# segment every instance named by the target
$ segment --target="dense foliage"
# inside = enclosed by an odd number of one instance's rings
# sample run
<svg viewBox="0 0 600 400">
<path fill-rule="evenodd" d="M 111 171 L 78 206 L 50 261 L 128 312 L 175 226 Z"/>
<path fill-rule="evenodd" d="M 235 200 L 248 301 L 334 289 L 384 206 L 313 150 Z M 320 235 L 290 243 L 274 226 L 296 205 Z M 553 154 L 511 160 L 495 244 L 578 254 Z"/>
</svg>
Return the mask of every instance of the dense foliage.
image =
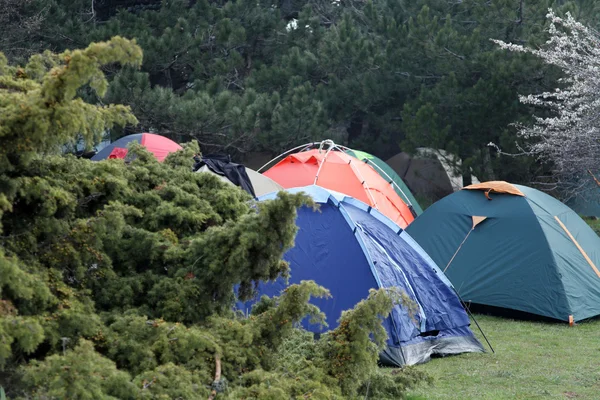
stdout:
<svg viewBox="0 0 600 400">
<path fill-rule="evenodd" d="M 296 326 L 305 316 L 322 323 L 324 316 L 308 299 L 330 295 L 328 291 L 309 280 L 289 287 L 280 297 L 262 299 L 249 318 L 231 312 L 235 285 L 239 285 L 239 296 L 244 299 L 251 295 L 256 282 L 288 275 L 288 265 L 280 259 L 294 241 L 296 208 L 313 203 L 307 196 L 282 193 L 274 201 L 255 203 L 246 193 L 212 175 L 192 173 L 193 156 L 200 150 L 193 142 L 161 163 L 139 145 L 130 149 L 135 159 L 97 162 L 61 155 L 62 144 L 82 137 L 90 143 L 112 126 L 137 123 L 128 106 L 92 105 L 78 95 L 83 89 L 103 95 L 108 84 L 100 68 L 139 65 L 143 56 L 139 45 L 118 36 L 107 42 L 94 43 L 84 49 L 55 54 L 34 55 L 24 67 L 12 67 L 0 53 L 0 384 L 11 399 L 169 399 L 185 398 L 262 399 L 299 398 L 340 399 L 366 395 L 371 380 L 378 381 L 378 398 L 403 396 L 405 389 L 424 379 L 422 375 L 410 370 L 392 373 L 378 371 L 376 360 L 386 336 L 379 319 L 388 315 L 395 302 L 403 301 L 397 293 L 379 290 L 341 316 L 341 326 L 317 341 Z M 307 351 L 294 354 L 293 340 Z"/>
<path fill-rule="evenodd" d="M 137 39 L 145 54 L 141 70 L 108 68 L 110 87 L 104 100 L 87 91 L 88 100 L 130 104 L 140 123 L 129 131 L 151 130 L 183 140 L 197 138 L 205 151 L 224 150 L 238 157 L 256 149 L 276 153 L 312 139 L 331 138 L 386 158 L 401 150 L 410 151 L 419 146 L 443 148 L 459 156 L 480 179 L 496 178 L 525 183 L 543 173 L 532 157 L 504 158 L 486 144 L 493 142 L 510 154 L 519 151 L 515 143 L 526 144 L 510 123 L 531 123 L 532 109 L 518 102 L 518 94 L 540 93 L 556 87 L 560 72 L 529 55 L 503 53 L 490 39 L 536 47 L 547 40 L 545 13 L 552 6 L 559 16 L 570 10 L 580 22 L 596 24 L 600 6 L 591 0 L 466 0 L 462 1 L 434 0 L 335 1 L 311 0 L 250 1 L 176 0 L 108 0 L 91 2 L 84 0 L 0 0 L 7 11 L 3 14 L 11 33 L 0 44 L 14 60 L 39 49 L 85 48 L 90 41 L 106 40 L 115 35 Z M 114 136 L 124 132 L 112 130 Z"/>
<path fill-rule="evenodd" d="M 376 291 L 341 317 L 340 326 L 319 340 L 295 326 L 306 317 L 322 322 L 323 315 L 308 300 L 330 294 L 312 281 L 292 286 L 278 298 L 263 298 L 248 319 L 231 311 L 235 285 L 242 299 L 251 295 L 257 282 L 287 275 L 288 267 L 280 256 L 294 243 L 296 208 L 313 203 L 306 196 L 281 193 L 276 200 L 257 204 L 243 192 L 210 175 L 191 173 L 192 157 L 202 150 L 223 150 L 241 158 L 253 150 L 275 153 L 309 140 L 331 138 L 384 157 L 423 146 L 445 149 L 459 156 L 478 178 L 525 182 L 548 172 L 577 185 L 584 166 L 596 159 L 595 145 L 581 158 L 581 143 L 595 144 L 596 66 L 579 70 L 569 52 L 582 50 L 593 65 L 598 35 L 570 19 L 559 19 L 568 11 L 582 24 L 597 23 L 600 6 L 592 0 L 461 0 L 305 1 L 121 0 L 0 0 L 0 164 L 0 385 L 11 398 L 70 398 L 127 399 L 212 398 L 248 399 L 313 398 L 399 398 L 425 377 L 409 369 L 390 372 L 376 368 L 377 353 L 386 337 L 379 322 L 402 297 L 393 292 Z M 133 162 L 114 160 L 96 163 L 61 154 L 65 144 L 81 141 L 91 146 L 107 132 L 113 136 L 151 130 L 189 143 L 161 164 L 139 146 L 132 147 Z M 501 157 L 490 141 L 508 153 L 545 147 L 560 156 L 549 165 L 536 165 L 533 151 L 526 157 Z M 547 51 L 504 52 L 491 39 L 514 44 L 513 49 L 534 49 L 553 37 Z M 580 133 L 566 147 L 563 126 L 568 122 Z M 566 33 L 556 31 L 545 17 L 551 6 L 555 23 L 565 23 Z M 563 113 L 559 119 L 537 106 L 557 104 Z M 550 92 L 566 83 L 572 90 Z M 580 42 L 567 40 L 570 34 L 584 38 Z"/>
</svg>

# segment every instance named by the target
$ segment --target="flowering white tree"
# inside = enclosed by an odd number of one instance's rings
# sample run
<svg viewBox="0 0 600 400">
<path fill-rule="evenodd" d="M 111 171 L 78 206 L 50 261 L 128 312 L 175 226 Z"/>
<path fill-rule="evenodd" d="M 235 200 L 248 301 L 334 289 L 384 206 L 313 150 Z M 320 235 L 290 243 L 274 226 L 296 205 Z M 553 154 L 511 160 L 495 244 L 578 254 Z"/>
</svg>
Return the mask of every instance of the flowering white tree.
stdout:
<svg viewBox="0 0 600 400">
<path fill-rule="evenodd" d="M 558 17 L 551 9 L 547 15 L 550 21 L 549 32 L 550 38 L 542 48 L 534 49 L 494 40 L 500 47 L 511 51 L 529 53 L 539 57 L 548 64 L 558 66 L 564 72 L 564 76 L 560 81 L 563 88 L 557 88 L 552 92 L 546 92 L 536 95 L 520 96 L 520 102 L 551 111 L 548 117 L 536 117 L 533 126 L 518 125 L 519 135 L 531 144 L 525 149 L 526 153 L 552 162 L 554 166 L 553 181 L 568 197 L 582 194 L 586 189 L 595 188 L 595 195 L 600 196 L 598 184 L 594 177 L 600 170 L 600 33 L 579 23 L 568 12 L 565 18 Z"/>
</svg>

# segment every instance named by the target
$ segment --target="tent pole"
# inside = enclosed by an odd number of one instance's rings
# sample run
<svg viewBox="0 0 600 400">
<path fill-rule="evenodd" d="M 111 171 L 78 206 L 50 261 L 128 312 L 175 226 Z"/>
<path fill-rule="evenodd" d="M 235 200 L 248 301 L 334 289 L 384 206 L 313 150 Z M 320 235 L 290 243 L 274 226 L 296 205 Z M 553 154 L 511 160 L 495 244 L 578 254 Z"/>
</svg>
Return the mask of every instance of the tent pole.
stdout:
<svg viewBox="0 0 600 400">
<path fill-rule="evenodd" d="M 404 192 L 393 180 L 386 172 L 374 163 L 367 159 L 366 158 L 366 163 L 376 170 L 379 173 L 383 174 L 394 188 L 399 190 L 405 198 L 408 203 L 407 205 L 412 205 L 412 204 L 408 198 L 408 197 Z"/>
<path fill-rule="evenodd" d="M 320 172 L 324 164 L 327 160 L 327 158 L 330 152 L 336 147 L 335 143 L 331 140 L 328 139 L 321 142 L 319 148 L 319 154 L 323 148 L 324 144 L 325 144 L 329 145 L 321 162 L 318 169 L 314 180 L 313 185 L 316 185 L 319 177 Z"/>
<path fill-rule="evenodd" d="M 466 304 L 458 292 L 454 289 L 455 292 L 461 302 L 463 306 L 466 310 L 469 316 L 472 318 L 479 330 L 493 353 L 495 354 L 495 352 L 492 346 L 487 337 L 478 323 L 474 316 L 466 305 Z"/>
</svg>

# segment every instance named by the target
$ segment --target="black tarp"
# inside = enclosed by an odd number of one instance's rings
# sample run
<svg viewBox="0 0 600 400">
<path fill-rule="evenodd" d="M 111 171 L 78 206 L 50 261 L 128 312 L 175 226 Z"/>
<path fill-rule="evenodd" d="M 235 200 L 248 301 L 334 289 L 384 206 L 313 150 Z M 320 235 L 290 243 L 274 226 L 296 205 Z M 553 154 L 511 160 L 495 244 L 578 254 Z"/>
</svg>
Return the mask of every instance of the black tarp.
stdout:
<svg viewBox="0 0 600 400">
<path fill-rule="evenodd" d="M 230 157 L 225 155 L 208 155 L 203 157 L 194 164 L 194 172 L 206 165 L 211 172 L 225 177 L 235 185 L 243 189 L 254 197 L 256 197 L 253 186 L 246 172 L 245 166 L 243 165 L 231 162 Z"/>
</svg>

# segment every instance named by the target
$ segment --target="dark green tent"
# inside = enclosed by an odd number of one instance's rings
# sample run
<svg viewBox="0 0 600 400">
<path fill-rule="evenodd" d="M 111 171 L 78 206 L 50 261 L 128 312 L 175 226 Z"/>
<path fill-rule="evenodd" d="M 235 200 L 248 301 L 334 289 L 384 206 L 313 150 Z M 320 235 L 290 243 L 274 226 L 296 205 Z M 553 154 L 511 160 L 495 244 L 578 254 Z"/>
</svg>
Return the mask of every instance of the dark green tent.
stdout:
<svg viewBox="0 0 600 400">
<path fill-rule="evenodd" d="M 583 217 L 600 217 L 600 182 L 597 177 L 600 176 L 600 170 L 594 173 L 590 170 L 588 170 L 588 175 L 583 176 L 573 180 L 570 184 L 572 188 L 577 188 L 576 196 L 569 198 L 565 203 L 576 212 Z"/>
<path fill-rule="evenodd" d="M 534 314 L 564 321 L 578 321 L 600 315 L 600 239 L 594 232 L 574 211 L 552 197 L 532 188 L 500 182 L 488 182 L 467 187 L 438 201 L 408 226 L 407 231 L 444 271 L 465 302 Z"/>
<path fill-rule="evenodd" d="M 377 157 L 365 152 L 349 149 L 345 149 L 346 153 L 367 163 L 373 167 L 382 177 L 388 181 L 393 181 L 395 190 L 399 196 L 403 199 L 408 206 L 413 208 L 417 216 L 423 213 L 422 209 L 408 187 L 397 173 L 386 163 Z"/>
<path fill-rule="evenodd" d="M 572 198 L 565 203 L 580 215 L 586 217 L 600 217 L 600 193 L 593 193 L 586 196 Z"/>
</svg>

